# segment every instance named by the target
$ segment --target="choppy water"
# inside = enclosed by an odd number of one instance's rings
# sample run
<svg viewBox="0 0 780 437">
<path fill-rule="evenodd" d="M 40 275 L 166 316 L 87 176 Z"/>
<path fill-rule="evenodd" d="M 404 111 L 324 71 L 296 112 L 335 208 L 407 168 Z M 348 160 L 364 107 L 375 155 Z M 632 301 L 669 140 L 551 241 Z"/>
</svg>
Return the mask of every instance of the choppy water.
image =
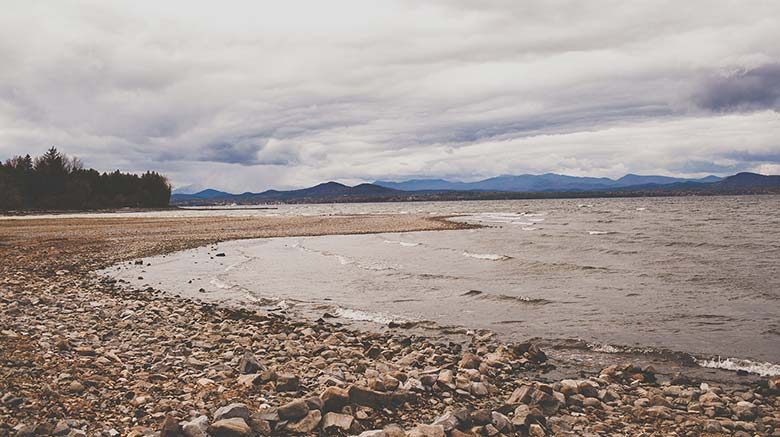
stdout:
<svg viewBox="0 0 780 437">
<path fill-rule="evenodd" d="M 780 374 L 780 292 L 780 196 L 559 200 L 305 206 L 289 207 L 277 213 L 316 213 L 425 212 L 439 214 L 465 214 L 459 220 L 486 225 L 484 229 L 412 233 L 265 239 L 230 242 L 150 260 L 152 266 L 115 269 L 111 272 L 138 285 L 150 285 L 195 297 L 256 302 L 263 305 L 291 306 L 315 317 L 327 312 L 342 318 L 378 322 L 407 321 L 437 329 L 488 329 L 513 340 L 539 336 L 555 346 L 576 345 L 606 352 L 659 350 L 681 351 L 694 355 L 702 365 L 735 369 L 741 368 L 762 374 Z M 212 257 L 222 251 L 226 257 Z"/>
</svg>

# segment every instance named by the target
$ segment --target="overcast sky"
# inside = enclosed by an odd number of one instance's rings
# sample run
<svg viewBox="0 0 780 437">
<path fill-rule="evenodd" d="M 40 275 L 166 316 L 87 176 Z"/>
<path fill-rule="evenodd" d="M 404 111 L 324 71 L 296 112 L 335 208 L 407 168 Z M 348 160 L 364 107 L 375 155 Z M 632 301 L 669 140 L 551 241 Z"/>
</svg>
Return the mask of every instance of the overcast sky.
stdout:
<svg viewBox="0 0 780 437">
<path fill-rule="evenodd" d="M 197 2 L 187 1 L 3 1 L 0 18 L 0 159 L 23 153 L 40 154 L 53 144 L 99 170 L 162 171 L 178 188 L 189 185 L 239 191 L 299 187 L 333 179 L 347 183 L 427 177 L 471 180 L 503 174 L 542 173 L 619 177 L 626 173 L 699 176 L 747 170 L 780 174 L 780 1 L 426 1 Z"/>
</svg>

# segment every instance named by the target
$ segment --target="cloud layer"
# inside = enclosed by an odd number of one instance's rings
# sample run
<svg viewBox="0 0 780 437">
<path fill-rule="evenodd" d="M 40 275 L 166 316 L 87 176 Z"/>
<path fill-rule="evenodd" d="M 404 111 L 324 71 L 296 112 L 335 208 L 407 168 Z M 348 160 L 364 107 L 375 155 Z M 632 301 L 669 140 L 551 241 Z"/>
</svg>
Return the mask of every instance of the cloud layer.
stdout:
<svg viewBox="0 0 780 437">
<path fill-rule="evenodd" d="M 684 2 L 558 1 L 477 3 L 445 0 L 430 2 L 213 2 L 209 7 L 188 2 L 16 2 L 0 18 L 0 157 L 41 151 L 54 144 L 100 169 L 158 170 L 168 173 L 176 186 L 207 186 L 236 191 L 297 187 L 332 179 L 348 182 L 427 176 L 469 180 L 500 174 L 552 172 L 615 177 L 628 172 L 694 176 L 748 170 L 780 174 L 780 44 L 780 6 L 775 2 L 692 1 Z"/>
</svg>

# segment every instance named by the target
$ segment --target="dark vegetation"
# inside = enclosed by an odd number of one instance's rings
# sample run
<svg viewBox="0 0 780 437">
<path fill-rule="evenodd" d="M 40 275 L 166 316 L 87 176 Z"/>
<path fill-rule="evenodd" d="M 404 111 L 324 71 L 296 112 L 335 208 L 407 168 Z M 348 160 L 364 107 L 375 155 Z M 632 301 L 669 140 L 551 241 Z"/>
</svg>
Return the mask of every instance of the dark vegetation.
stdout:
<svg viewBox="0 0 780 437">
<path fill-rule="evenodd" d="M 167 207 L 169 203 L 171 188 L 166 178 L 155 172 L 147 172 L 141 175 L 123 173 L 118 170 L 110 173 L 101 173 L 93 169 L 85 169 L 77 158 L 68 156 L 51 147 L 44 155 L 34 158 L 29 155 L 12 157 L 4 163 L 0 162 L 0 210 L 74 210 L 128 207 L 154 208 Z"/>
</svg>

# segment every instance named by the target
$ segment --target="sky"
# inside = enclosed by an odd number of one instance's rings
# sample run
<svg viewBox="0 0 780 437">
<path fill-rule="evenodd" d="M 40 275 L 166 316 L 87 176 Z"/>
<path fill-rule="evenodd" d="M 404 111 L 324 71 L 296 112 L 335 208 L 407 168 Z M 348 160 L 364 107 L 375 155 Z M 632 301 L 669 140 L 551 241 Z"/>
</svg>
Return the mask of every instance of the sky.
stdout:
<svg viewBox="0 0 780 437">
<path fill-rule="evenodd" d="M 780 175 L 780 1 L 462 1 L 307 1 L 261 2 L 3 0 L 0 18 L 0 160 L 18 154 L 40 154 L 53 145 L 99 170 L 158 171 L 168 176 L 174 187 L 191 191 L 207 187 L 237 192 L 303 187 L 330 180 L 351 184 L 382 179 L 439 178 L 470 181 L 498 175 L 553 172 L 572 175 L 619 177 L 627 173 L 685 176 L 728 175 L 742 170 Z"/>
</svg>

